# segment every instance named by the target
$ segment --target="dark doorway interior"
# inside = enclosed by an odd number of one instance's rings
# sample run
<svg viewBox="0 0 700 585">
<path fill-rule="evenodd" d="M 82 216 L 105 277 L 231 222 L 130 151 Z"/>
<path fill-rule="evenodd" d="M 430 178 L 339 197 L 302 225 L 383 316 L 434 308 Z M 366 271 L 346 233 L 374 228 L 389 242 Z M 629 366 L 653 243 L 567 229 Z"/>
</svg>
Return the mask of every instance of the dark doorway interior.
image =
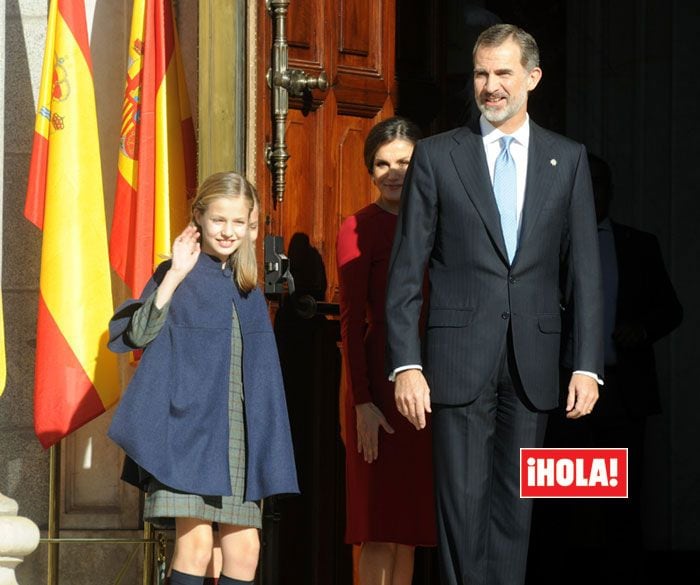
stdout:
<svg viewBox="0 0 700 585">
<path fill-rule="evenodd" d="M 502 22 L 514 23 L 531 33 L 539 43 L 544 77 L 530 101 L 530 112 L 533 119 L 546 128 L 563 133 L 566 121 L 566 10 L 564 2 L 536 0 L 532 2 L 510 1 L 465 2 L 458 0 L 436 0 L 429 2 L 418 0 L 397 0 L 397 44 L 398 112 L 416 121 L 426 134 L 433 134 L 471 122 L 478 118 L 478 111 L 473 103 L 472 78 L 472 47 L 479 33 L 490 25 Z"/>
</svg>

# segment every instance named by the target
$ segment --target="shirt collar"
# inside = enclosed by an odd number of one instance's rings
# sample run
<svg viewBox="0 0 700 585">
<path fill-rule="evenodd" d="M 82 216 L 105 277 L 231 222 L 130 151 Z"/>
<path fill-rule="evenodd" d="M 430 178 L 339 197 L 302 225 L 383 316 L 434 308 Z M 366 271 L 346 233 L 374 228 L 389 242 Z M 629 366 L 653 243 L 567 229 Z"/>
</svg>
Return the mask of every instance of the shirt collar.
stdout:
<svg viewBox="0 0 700 585">
<path fill-rule="evenodd" d="M 498 141 L 506 134 L 491 124 L 482 114 L 479 119 L 481 133 L 485 144 L 490 144 Z M 528 114 L 526 114 L 525 122 L 514 132 L 510 134 L 516 142 L 527 148 L 529 144 L 530 127 Z"/>
</svg>

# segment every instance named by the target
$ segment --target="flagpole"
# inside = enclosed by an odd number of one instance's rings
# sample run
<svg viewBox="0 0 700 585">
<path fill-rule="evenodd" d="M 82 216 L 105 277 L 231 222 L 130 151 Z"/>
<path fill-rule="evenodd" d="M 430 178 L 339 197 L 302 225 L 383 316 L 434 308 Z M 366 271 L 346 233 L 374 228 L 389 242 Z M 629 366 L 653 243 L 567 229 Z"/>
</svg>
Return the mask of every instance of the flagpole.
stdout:
<svg viewBox="0 0 700 585">
<path fill-rule="evenodd" d="M 61 443 L 59 442 L 50 447 L 49 452 L 50 456 L 49 483 L 49 503 L 48 536 L 49 540 L 48 547 L 48 585 L 59 585 L 59 544 L 58 540 L 60 529 L 60 477 L 61 455 Z"/>
<path fill-rule="evenodd" d="M 143 581 L 142 580 L 143 585 L 152 585 L 153 580 L 154 549 L 155 545 L 150 543 L 154 537 L 153 525 L 149 521 L 144 521 L 143 537 L 145 544 L 144 550 Z"/>
</svg>

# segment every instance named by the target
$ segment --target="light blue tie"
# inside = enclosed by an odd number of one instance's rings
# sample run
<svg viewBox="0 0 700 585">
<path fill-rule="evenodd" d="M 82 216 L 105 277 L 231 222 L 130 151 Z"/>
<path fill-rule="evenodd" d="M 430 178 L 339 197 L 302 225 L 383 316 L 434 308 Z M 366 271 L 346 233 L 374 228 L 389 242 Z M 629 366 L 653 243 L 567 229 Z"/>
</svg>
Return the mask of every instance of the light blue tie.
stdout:
<svg viewBox="0 0 700 585">
<path fill-rule="evenodd" d="M 502 149 L 495 162 L 493 187 L 498 208 L 500 213 L 501 225 L 509 260 L 511 264 L 517 248 L 517 209 L 516 170 L 515 163 L 509 151 L 510 145 L 514 138 L 510 136 L 505 136 L 500 139 Z"/>
</svg>

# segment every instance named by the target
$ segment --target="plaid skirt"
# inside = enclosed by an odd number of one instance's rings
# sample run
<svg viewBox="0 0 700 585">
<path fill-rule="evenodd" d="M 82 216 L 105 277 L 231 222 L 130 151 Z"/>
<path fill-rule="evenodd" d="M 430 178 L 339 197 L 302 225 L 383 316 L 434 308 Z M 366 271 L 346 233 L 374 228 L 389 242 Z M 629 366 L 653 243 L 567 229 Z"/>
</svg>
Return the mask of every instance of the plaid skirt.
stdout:
<svg viewBox="0 0 700 585">
<path fill-rule="evenodd" d="M 144 519 L 161 528 L 172 528 L 176 517 L 194 518 L 223 524 L 261 528 L 262 524 L 260 507 L 258 503 L 244 501 L 246 464 L 245 439 L 244 398 L 242 379 L 242 341 L 237 314 L 234 306 L 233 311 L 231 361 L 229 381 L 229 466 L 231 477 L 232 496 L 208 496 L 184 493 L 164 485 L 152 477 L 149 483 L 144 505 Z"/>
</svg>

